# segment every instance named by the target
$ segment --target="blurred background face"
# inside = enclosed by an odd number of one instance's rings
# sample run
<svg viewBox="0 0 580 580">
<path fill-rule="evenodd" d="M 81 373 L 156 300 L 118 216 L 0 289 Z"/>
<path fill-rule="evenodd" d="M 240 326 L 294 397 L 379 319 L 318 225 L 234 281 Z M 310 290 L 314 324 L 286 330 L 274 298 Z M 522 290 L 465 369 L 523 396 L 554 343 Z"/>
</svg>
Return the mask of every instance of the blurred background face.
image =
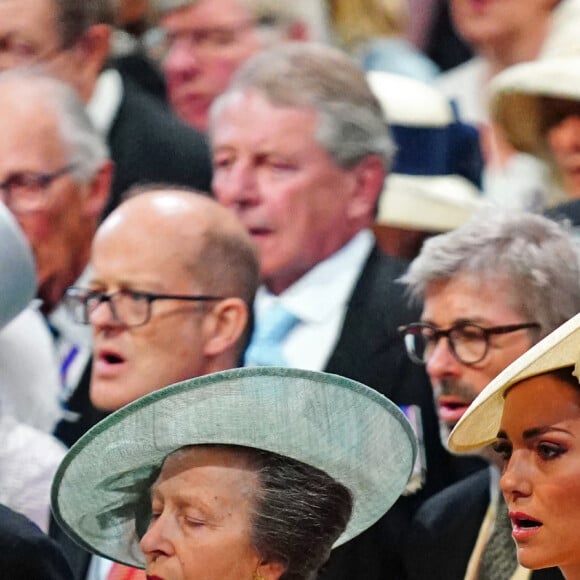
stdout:
<svg viewBox="0 0 580 580">
<path fill-rule="evenodd" d="M 572 198 L 580 198 L 580 101 L 550 98 L 543 101 L 545 109 L 544 118 L 545 128 L 545 137 L 551 159 L 555 165 L 556 172 L 567 195 Z"/>
<path fill-rule="evenodd" d="M 36 209 L 20 212 L 4 191 L 0 191 L 0 197 L 14 214 L 29 240 L 35 256 L 39 281 L 39 295 L 49 303 L 58 303 L 66 286 L 72 284 L 78 274 L 77 262 L 87 258 L 78 252 L 79 241 L 85 237 L 84 232 L 86 217 L 92 214 L 85 192 L 86 186 L 79 185 L 67 171 L 40 188 L 42 205 Z M 52 173 L 66 167 L 69 162 L 59 138 L 60 134 L 55 118 L 44 107 L 30 103 L 30 97 L 20 106 L 17 93 L 9 95 L 5 92 L 0 97 L 0 182 L 4 183 L 8 179 L 27 174 Z"/>
<path fill-rule="evenodd" d="M 0 70 L 4 70 L 45 61 L 55 56 L 61 48 L 54 18 L 54 7 L 51 0 L 3 0 L 0 4 Z"/>
<path fill-rule="evenodd" d="M 108 304 L 102 302 L 89 318 L 93 329 L 93 363 L 90 392 L 91 400 L 96 407 L 106 410 L 114 410 L 158 388 L 205 373 L 204 340 L 203 320 L 212 307 L 195 302 L 164 300 L 151 304 L 151 318 L 146 324 L 136 327 L 128 327 L 114 320 Z M 183 261 L 182 246 L 170 232 L 159 234 L 152 243 L 151 233 L 153 226 L 144 218 L 142 227 L 119 220 L 110 221 L 107 228 L 101 227 L 94 241 L 92 255 L 93 274 L 91 288 L 109 293 L 122 289 L 136 290 L 155 293 L 187 295 L 205 293 L 194 283 L 193 274 Z"/>
<path fill-rule="evenodd" d="M 212 123 L 212 143 L 214 163 L 213 190 L 219 202 L 234 210 L 256 243 L 260 256 L 262 277 L 268 287 L 275 293 L 282 292 L 318 263 L 336 251 L 350 239 L 352 226 L 349 222 L 349 209 L 356 186 L 355 170 L 342 169 L 314 139 L 318 123 L 317 114 L 311 110 L 276 107 L 256 91 L 234 95 L 225 102 Z"/>
<path fill-rule="evenodd" d="M 232 76 L 239 66 L 260 49 L 255 25 L 248 11 L 239 0 L 201 0 L 194 5 L 174 11 L 162 18 L 161 25 L 168 36 L 167 52 L 163 66 L 166 79 L 169 99 L 174 110 L 186 123 L 199 130 L 206 132 L 208 121 L 208 111 L 213 99 L 226 89 Z"/>
<path fill-rule="evenodd" d="M 548 373 L 524 380 L 507 391 L 503 415 L 496 448 L 504 462 L 503 474 L 500 482 L 512 519 L 513 533 L 520 563 L 527 568 L 542 568 L 550 566 L 561 566 L 565 576 L 569 578 L 577 577 L 580 567 L 580 542 L 578 538 L 577 527 L 580 516 L 580 387 L 568 384 Z M 519 525 L 523 518 L 533 521 L 534 526 Z"/>
<path fill-rule="evenodd" d="M 251 516 L 258 486 L 257 474 L 246 467 L 232 451 L 198 447 L 181 450 L 168 457 L 157 480 L 152 487 L 152 523 L 140 542 L 146 558 L 148 576 L 170 580 L 231 580 L 252 579 L 261 561 L 251 543 Z"/>
<path fill-rule="evenodd" d="M 80 65 L 83 61 L 89 70 L 89 59 L 85 51 L 81 51 L 79 46 L 64 48 L 58 33 L 56 17 L 56 8 L 52 0 L 1 0 L 0 5 L 0 70 L 10 69 L 37 64 L 45 65 L 50 72 L 77 89 L 82 98 L 86 100 L 92 91 L 92 81 Z"/>
<path fill-rule="evenodd" d="M 484 52 L 486 47 L 496 43 L 500 46 L 518 39 L 528 31 L 536 27 L 548 17 L 551 9 L 556 2 L 552 0 L 450 0 L 451 16 L 456 29 L 467 43 Z"/>
<path fill-rule="evenodd" d="M 488 353 L 481 362 L 467 366 L 454 357 L 445 338 L 439 340 L 426 366 L 433 388 L 443 444 L 447 441 L 448 435 L 473 400 L 496 375 L 531 346 L 531 341 L 526 331 L 522 330 L 504 335 L 491 336 Z M 425 296 L 422 320 L 445 330 L 456 323 L 468 321 L 483 327 L 501 326 L 528 322 L 508 302 L 511 290 L 504 280 L 482 284 L 468 275 L 459 275 L 448 281 L 430 283 Z"/>
</svg>

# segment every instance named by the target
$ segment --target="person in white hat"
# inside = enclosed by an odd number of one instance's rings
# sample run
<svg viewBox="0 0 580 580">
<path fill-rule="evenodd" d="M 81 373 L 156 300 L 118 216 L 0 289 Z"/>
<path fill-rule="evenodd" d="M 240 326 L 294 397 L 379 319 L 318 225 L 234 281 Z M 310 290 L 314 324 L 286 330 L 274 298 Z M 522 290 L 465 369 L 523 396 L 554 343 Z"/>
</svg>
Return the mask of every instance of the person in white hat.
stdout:
<svg viewBox="0 0 580 580">
<path fill-rule="evenodd" d="M 384 396 L 357 382 L 327 373 L 270 367 L 235 369 L 184 381 L 151 393 L 107 417 L 72 447 L 55 476 L 52 498 L 55 517 L 74 540 L 96 553 L 125 564 L 145 569 L 149 580 L 313 580 L 334 547 L 348 541 L 376 521 L 402 493 L 413 470 L 417 447 L 414 432 L 402 412 Z"/>
<path fill-rule="evenodd" d="M 580 519 L 580 386 L 579 378 L 580 342 L 580 315 L 576 315 L 542 340 L 503 371 L 481 392 L 450 435 L 449 447 L 457 452 L 464 452 L 491 444 L 503 465 L 500 486 L 507 504 L 519 562 L 524 567 L 534 569 L 558 566 L 567 580 L 580 579 L 580 539 L 576 530 Z"/>
<path fill-rule="evenodd" d="M 580 23 L 580 0 L 564 0 L 555 11 L 552 26 L 542 51 L 537 60 L 508 68 L 494 79 L 490 87 L 490 102 L 491 114 L 513 147 L 522 152 L 534 155 L 547 163 L 551 173 L 550 187 L 544 194 L 543 207 L 549 207 L 573 199 L 580 198 L 580 162 L 577 151 L 580 146 L 580 72 L 580 38 L 578 34 Z"/>
<path fill-rule="evenodd" d="M 486 160 L 486 168 L 483 188 L 489 200 L 503 207 L 532 210 L 538 209 L 537 191 L 545 189 L 544 165 L 531 156 L 518 153 L 510 146 L 490 118 L 489 111 L 489 84 L 493 77 L 510 66 L 537 58 L 550 28 L 553 11 L 560 0 L 505 0 L 498 2 L 474 2 L 470 0 L 450 0 L 450 13 L 456 30 L 477 55 L 470 60 L 440 76 L 436 84 L 448 97 L 457 101 L 461 118 L 479 128 Z"/>
</svg>

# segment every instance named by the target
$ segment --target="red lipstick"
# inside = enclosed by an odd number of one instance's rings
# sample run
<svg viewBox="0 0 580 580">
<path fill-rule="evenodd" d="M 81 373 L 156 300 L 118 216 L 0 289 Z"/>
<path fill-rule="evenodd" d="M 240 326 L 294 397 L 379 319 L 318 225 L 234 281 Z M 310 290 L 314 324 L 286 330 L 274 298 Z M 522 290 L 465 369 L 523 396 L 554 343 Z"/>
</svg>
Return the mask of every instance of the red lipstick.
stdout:
<svg viewBox="0 0 580 580">
<path fill-rule="evenodd" d="M 510 511 L 509 516 L 512 523 L 512 535 L 516 541 L 523 541 L 530 538 L 539 532 L 542 526 L 542 522 L 522 512 L 514 512 Z"/>
</svg>

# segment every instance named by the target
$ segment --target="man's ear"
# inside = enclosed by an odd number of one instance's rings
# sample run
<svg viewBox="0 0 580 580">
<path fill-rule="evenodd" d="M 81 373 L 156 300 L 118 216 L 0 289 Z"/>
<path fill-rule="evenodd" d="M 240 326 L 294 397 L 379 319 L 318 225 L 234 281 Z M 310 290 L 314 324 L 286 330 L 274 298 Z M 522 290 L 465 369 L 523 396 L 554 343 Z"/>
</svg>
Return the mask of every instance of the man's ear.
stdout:
<svg viewBox="0 0 580 580">
<path fill-rule="evenodd" d="M 84 102 L 88 102 L 93 92 L 98 77 L 104 67 L 109 56 L 110 46 L 111 27 L 106 24 L 95 24 L 89 28 L 78 42 L 74 49 L 78 57 L 78 63 L 77 77 L 75 81 L 82 98 Z"/>
<path fill-rule="evenodd" d="M 84 201 L 85 215 L 92 218 L 100 219 L 109 197 L 111 188 L 114 166 L 113 161 L 107 160 L 99 169 L 96 174 L 92 179 L 90 183 L 85 186 L 86 190 L 86 197 Z"/>
<path fill-rule="evenodd" d="M 348 217 L 355 220 L 360 218 L 369 217 L 374 218 L 377 202 L 382 191 L 386 175 L 384 162 L 378 155 L 368 155 L 357 164 L 352 170 L 355 180 L 355 186 L 349 207 L 348 213 Z"/>
<path fill-rule="evenodd" d="M 218 356 L 230 350 L 235 349 L 240 338 L 246 329 L 249 319 L 249 313 L 247 304 L 240 298 L 234 297 L 221 300 L 215 304 L 210 315 L 206 317 L 204 324 L 204 333 L 205 339 L 204 355 L 211 357 Z"/>
<path fill-rule="evenodd" d="M 264 562 L 259 565 L 255 575 L 256 578 L 260 578 L 264 580 L 278 580 L 286 570 L 285 566 L 280 563 L 276 562 Z"/>
</svg>

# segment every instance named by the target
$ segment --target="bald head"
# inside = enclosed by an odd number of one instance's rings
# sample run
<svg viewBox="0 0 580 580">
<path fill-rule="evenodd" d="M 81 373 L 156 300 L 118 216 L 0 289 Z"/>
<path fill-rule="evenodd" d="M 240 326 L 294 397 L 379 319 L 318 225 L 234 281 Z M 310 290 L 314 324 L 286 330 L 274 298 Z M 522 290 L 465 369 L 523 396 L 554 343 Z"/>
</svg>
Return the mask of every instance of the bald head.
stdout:
<svg viewBox="0 0 580 580">
<path fill-rule="evenodd" d="M 250 237 L 234 215 L 204 194 L 183 190 L 156 188 L 133 195 L 109 215 L 99 228 L 93 242 L 91 290 L 110 297 L 92 308 L 89 319 L 94 331 L 94 361 L 91 385 L 91 400 L 99 409 L 114 410 L 151 391 L 182 380 L 236 366 L 248 340 L 251 327 L 249 320 L 259 276 L 258 258 Z M 143 320 L 135 325 L 125 322 L 136 316 Z"/>
<path fill-rule="evenodd" d="M 103 222 L 97 233 L 95 243 L 104 238 L 121 240 L 132 245 L 135 249 L 149 245 L 155 245 L 162 255 L 162 260 L 179 261 L 203 289 L 220 295 L 239 296 L 251 305 L 258 282 L 258 259 L 250 236 L 234 214 L 204 194 L 185 190 L 161 189 L 141 190 L 135 194 L 129 193 L 129 198 Z"/>
</svg>

